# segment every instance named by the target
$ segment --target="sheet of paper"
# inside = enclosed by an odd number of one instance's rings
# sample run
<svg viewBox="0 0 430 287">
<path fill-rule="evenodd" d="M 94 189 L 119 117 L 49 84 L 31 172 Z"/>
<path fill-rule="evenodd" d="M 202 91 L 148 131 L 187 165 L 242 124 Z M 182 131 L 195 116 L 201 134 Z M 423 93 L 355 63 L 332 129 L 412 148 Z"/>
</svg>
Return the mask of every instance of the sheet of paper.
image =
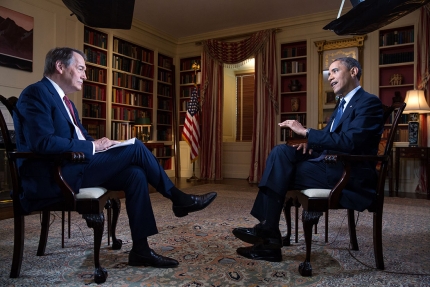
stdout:
<svg viewBox="0 0 430 287">
<path fill-rule="evenodd" d="M 94 152 L 96 153 L 104 152 L 110 149 L 119 147 L 124 146 L 131 145 L 135 143 L 136 138 L 132 138 L 132 139 L 127 140 L 115 145 L 110 146 L 110 147 L 105 150 L 98 151 Z"/>
</svg>

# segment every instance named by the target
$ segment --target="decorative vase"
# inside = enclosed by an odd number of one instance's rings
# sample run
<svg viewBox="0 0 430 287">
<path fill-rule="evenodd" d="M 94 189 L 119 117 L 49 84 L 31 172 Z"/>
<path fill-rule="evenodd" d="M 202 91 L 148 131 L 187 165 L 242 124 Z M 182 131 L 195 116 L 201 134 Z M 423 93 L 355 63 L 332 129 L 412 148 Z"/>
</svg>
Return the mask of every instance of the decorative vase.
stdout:
<svg viewBox="0 0 430 287">
<path fill-rule="evenodd" d="M 302 85 L 299 81 L 295 79 L 296 80 L 291 80 L 291 82 L 288 86 L 291 92 L 300 91 L 302 86 Z"/>
<path fill-rule="evenodd" d="M 299 109 L 299 105 L 300 103 L 298 98 L 291 98 L 291 111 L 293 112 L 297 112 Z"/>
</svg>

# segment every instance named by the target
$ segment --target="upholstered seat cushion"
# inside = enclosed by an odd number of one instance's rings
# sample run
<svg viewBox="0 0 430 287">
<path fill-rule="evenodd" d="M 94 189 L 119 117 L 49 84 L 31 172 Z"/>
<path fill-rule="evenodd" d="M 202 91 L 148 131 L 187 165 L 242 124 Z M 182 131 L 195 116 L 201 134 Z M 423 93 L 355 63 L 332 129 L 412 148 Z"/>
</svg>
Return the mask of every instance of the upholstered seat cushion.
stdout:
<svg viewBox="0 0 430 287">
<path fill-rule="evenodd" d="M 331 189 L 319 189 L 316 188 L 312 189 L 305 189 L 300 192 L 310 198 L 328 198 L 330 193 Z"/>
<path fill-rule="evenodd" d="M 83 188 L 79 189 L 79 193 L 76 196 L 77 199 L 83 199 L 98 198 L 107 192 L 107 189 L 102 187 L 90 187 L 88 188 Z"/>
</svg>

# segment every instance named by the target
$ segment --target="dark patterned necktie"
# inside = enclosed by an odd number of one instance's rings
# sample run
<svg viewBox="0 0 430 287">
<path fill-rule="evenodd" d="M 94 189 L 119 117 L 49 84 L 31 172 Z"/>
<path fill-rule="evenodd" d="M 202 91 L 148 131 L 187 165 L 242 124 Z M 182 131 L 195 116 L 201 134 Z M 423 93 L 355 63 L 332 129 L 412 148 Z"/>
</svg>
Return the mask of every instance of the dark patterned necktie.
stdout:
<svg viewBox="0 0 430 287">
<path fill-rule="evenodd" d="M 334 131 L 338 125 L 341 118 L 343 114 L 343 109 L 345 102 L 344 98 L 342 98 L 337 110 L 337 112 L 334 121 L 332 125 L 331 131 Z"/>
<path fill-rule="evenodd" d="M 66 106 L 67 106 L 70 113 L 73 119 L 74 123 L 78 128 L 82 135 L 83 135 L 83 134 L 79 126 L 75 116 L 73 108 L 71 102 L 67 96 L 64 96 L 63 99 L 66 104 Z"/>
</svg>

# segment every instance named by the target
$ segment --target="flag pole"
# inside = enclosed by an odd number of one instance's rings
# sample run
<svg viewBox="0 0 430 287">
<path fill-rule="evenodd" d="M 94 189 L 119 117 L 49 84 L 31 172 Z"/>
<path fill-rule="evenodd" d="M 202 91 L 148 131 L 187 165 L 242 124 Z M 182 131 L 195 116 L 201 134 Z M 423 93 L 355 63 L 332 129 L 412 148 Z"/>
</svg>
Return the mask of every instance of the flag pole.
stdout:
<svg viewBox="0 0 430 287">
<path fill-rule="evenodd" d="M 198 65 L 195 61 L 192 66 L 192 69 L 194 69 L 195 73 L 194 81 L 194 85 L 196 89 L 198 88 L 197 85 L 197 70 L 200 69 L 200 65 Z M 193 162 L 193 173 L 191 177 L 186 180 L 187 182 L 196 181 L 200 181 L 200 179 L 199 178 L 195 176 L 195 159 Z"/>
</svg>

